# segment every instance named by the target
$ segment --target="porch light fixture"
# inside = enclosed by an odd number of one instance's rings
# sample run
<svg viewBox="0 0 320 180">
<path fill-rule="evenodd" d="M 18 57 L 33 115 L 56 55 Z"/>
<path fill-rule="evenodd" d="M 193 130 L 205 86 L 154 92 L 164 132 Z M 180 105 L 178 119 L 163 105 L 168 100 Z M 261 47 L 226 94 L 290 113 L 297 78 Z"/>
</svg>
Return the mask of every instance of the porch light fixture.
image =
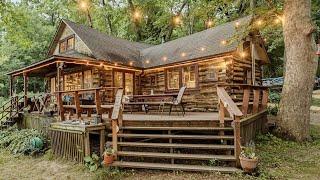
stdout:
<svg viewBox="0 0 320 180">
<path fill-rule="evenodd" d="M 245 58 L 247 55 L 247 53 L 245 52 L 241 52 L 240 54 L 241 58 Z"/>
<path fill-rule="evenodd" d="M 148 60 L 146 60 L 146 62 L 148 65 L 150 61 Z"/>
</svg>

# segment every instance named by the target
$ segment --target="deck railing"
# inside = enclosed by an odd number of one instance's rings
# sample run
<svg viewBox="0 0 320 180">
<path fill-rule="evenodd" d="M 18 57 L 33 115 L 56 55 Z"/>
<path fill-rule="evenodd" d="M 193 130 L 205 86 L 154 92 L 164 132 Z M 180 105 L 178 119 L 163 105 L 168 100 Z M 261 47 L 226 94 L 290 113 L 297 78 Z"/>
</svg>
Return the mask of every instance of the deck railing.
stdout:
<svg viewBox="0 0 320 180">
<path fill-rule="evenodd" d="M 77 118 L 81 118 L 82 109 L 87 109 L 90 113 L 92 109 L 95 109 L 98 115 L 102 115 L 102 106 L 101 93 L 107 91 L 111 92 L 110 102 L 114 101 L 113 100 L 115 91 L 120 88 L 114 87 L 100 87 L 98 88 L 80 89 L 76 90 L 64 91 L 60 91 L 56 92 L 57 96 L 57 101 L 60 119 L 61 121 L 65 120 L 65 115 L 66 109 L 75 109 L 76 111 Z M 93 93 L 94 95 L 94 105 L 81 105 L 80 102 L 80 96 L 81 94 L 85 94 L 88 93 Z M 63 97 L 64 95 L 68 95 L 73 96 L 74 100 L 73 104 L 65 105 L 63 102 Z M 108 112 L 109 116 L 111 115 L 111 112 Z M 88 112 L 88 116 L 92 115 Z"/>
<path fill-rule="evenodd" d="M 225 84 L 217 87 L 217 91 L 219 102 L 219 118 L 221 126 L 225 125 L 224 124 L 224 120 L 227 114 L 225 112 L 227 111 L 229 115 L 233 120 L 234 132 L 235 158 L 237 159 L 237 166 L 239 166 L 239 157 L 241 150 L 241 145 L 244 145 L 252 141 L 257 133 L 264 132 L 266 127 L 267 119 L 266 117 L 268 97 L 268 88 L 266 87 L 246 85 L 236 84 L 227 85 Z M 232 91 L 235 87 L 239 90 L 243 92 L 242 97 L 242 102 L 236 103 L 227 92 L 227 89 Z M 238 106 L 241 106 L 241 111 L 240 109 Z M 238 92 L 239 97 L 239 91 Z"/>
</svg>

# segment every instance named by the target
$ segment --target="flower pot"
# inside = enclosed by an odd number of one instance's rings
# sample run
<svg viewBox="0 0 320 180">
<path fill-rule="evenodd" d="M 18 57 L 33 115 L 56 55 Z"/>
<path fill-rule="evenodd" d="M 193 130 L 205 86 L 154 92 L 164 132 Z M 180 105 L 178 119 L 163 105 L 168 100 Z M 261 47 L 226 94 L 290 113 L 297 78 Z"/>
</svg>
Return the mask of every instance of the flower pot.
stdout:
<svg viewBox="0 0 320 180">
<path fill-rule="evenodd" d="M 249 158 L 240 157 L 239 160 L 240 158 L 240 163 L 242 168 L 244 171 L 249 173 L 253 172 L 253 170 L 257 167 L 258 161 L 257 157 L 256 159 L 247 159 Z"/>
<path fill-rule="evenodd" d="M 105 165 L 109 165 L 113 163 L 114 159 L 114 155 L 110 155 L 104 154 L 104 163 Z"/>
</svg>

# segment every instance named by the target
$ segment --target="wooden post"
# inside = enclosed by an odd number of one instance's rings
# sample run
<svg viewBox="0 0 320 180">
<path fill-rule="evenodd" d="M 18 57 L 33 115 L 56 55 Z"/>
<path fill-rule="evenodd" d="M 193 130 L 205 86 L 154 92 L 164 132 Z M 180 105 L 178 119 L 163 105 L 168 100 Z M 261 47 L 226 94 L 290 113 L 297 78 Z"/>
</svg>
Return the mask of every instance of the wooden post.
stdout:
<svg viewBox="0 0 320 180">
<path fill-rule="evenodd" d="M 95 92 L 95 99 L 96 107 L 97 115 L 100 115 L 98 116 L 102 115 L 101 108 L 101 102 L 100 93 L 100 89 L 96 89 Z"/>
<path fill-rule="evenodd" d="M 258 113 L 259 109 L 259 105 L 260 93 L 260 89 L 254 89 L 253 91 L 254 95 L 253 104 L 253 109 L 252 114 L 254 114 Z"/>
<path fill-rule="evenodd" d="M 268 89 L 264 89 L 263 91 L 262 100 L 262 110 L 265 110 L 267 108 L 268 100 L 268 96 L 269 94 Z"/>
<path fill-rule="evenodd" d="M 25 108 L 28 104 L 26 103 L 28 103 L 28 99 L 27 94 L 28 96 L 28 77 L 26 73 L 23 73 L 24 87 L 24 106 Z"/>
<path fill-rule="evenodd" d="M 234 140 L 235 152 L 234 152 L 236 160 L 236 166 L 239 167 L 240 167 L 240 162 L 239 158 L 241 151 L 241 137 L 239 136 L 241 136 L 240 132 L 241 134 L 240 127 L 240 118 L 239 116 L 235 116 L 234 125 Z"/>
<path fill-rule="evenodd" d="M 79 118 L 81 117 L 81 112 L 82 114 L 80 104 L 79 95 L 78 91 L 75 91 L 74 93 L 74 97 L 76 109 L 76 114 L 78 119 Z"/>
<path fill-rule="evenodd" d="M 91 153 L 90 150 L 90 137 L 89 132 L 85 132 L 85 134 L 83 135 L 85 135 L 84 139 L 85 151 L 85 157 L 88 156 L 92 155 L 89 153 Z"/>
<path fill-rule="evenodd" d="M 65 120 L 64 111 L 62 97 L 62 93 L 60 92 L 58 92 L 58 98 L 57 96 L 58 106 L 60 118 L 60 121 L 64 121 Z"/>
<path fill-rule="evenodd" d="M 13 95 L 13 84 L 14 78 L 11 74 L 9 84 L 10 88 L 9 86 L 10 89 L 9 94 L 11 98 Z"/>
<path fill-rule="evenodd" d="M 221 125 L 224 125 L 225 115 L 225 110 L 223 102 L 219 99 L 219 117 L 220 127 L 224 127 Z"/>
<path fill-rule="evenodd" d="M 245 87 L 247 88 L 244 88 L 243 93 L 244 93 L 243 95 L 242 108 L 242 112 L 244 116 L 247 116 L 248 112 L 249 102 L 250 95 L 250 91 L 249 87 Z"/>
<path fill-rule="evenodd" d="M 100 131 L 100 156 L 103 157 L 104 150 L 105 140 L 105 129 L 104 129 Z"/>
</svg>

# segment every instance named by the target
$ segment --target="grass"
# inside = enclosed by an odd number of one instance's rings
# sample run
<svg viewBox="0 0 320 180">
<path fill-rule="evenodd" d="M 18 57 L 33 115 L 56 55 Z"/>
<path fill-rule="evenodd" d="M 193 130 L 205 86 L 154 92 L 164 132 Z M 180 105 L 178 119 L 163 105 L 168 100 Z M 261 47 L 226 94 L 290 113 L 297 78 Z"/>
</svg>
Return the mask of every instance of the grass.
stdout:
<svg viewBox="0 0 320 180">
<path fill-rule="evenodd" d="M 183 179 L 320 179 L 320 173 L 319 169 L 320 165 L 320 125 L 312 125 L 311 131 L 312 141 L 303 143 L 299 143 L 283 140 L 270 134 L 258 136 L 256 142 L 257 153 L 260 159 L 259 167 L 256 173 L 252 175 L 239 174 L 225 175 L 217 173 L 199 173 L 158 171 L 138 170 L 132 170 L 120 171 L 117 169 L 111 169 L 101 168 L 97 171 L 92 173 L 87 170 L 84 166 L 59 159 L 54 159 L 50 151 L 44 156 L 36 158 L 27 156 L 13 156 L 4 150 L 0 150 L 0 170 L 1 174 L 0 179 L 45 179 L 49 177 L 52 179 L 135 179 L 152 179 L 156 180 Z"/>
<path fill-rule="evenodd" d="M 320 99 L 318 98 L 312 98 L 312 106 L 315 106 L 320 107 Z"/>
</svg>

